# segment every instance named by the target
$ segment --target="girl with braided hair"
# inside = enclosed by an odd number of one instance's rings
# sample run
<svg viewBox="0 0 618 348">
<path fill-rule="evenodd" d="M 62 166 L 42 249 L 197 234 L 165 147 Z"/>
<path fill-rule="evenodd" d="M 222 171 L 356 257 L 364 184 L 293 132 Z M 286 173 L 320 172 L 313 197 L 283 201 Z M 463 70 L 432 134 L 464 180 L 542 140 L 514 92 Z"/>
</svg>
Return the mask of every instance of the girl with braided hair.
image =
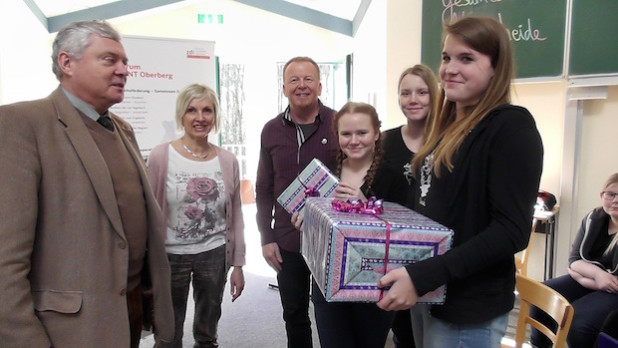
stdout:
<svg viewBox="0 0 618 348">
<path fill-rule="evenodd" d="M 364 103 L 348 102 L 334 115 L 333 128 L 338 137 L 340 149 L 337 158 L 334 173 L 341 179 L 334 197 L 341 200 L 358 199 L 365 200 L 371 196 L 388 201 L 404 204 L 407 194 L 407 183 L 404 178 L 382 165 L 383 152 L 381 143 L 380 122 L 375 107 Z M 320 342 L 322 348 L 363 347 L 384 347 L 395 313 L 383 311 L 373 303 L 326 302 L 317 284 L 313 280 L 312 293 L 312 301 L 314 305 L 316 321 Z"/>
<path fill-rule="evenodd" d="M 376 189 L 382 197 L 385 193 L 383 189 L 391 185 L 384 185 L 374 189 L 374 183 L 379 186 L 380 182 L 375 180 L 382 163 L 383 154 L 382 141 L 380 130 L 380 121 L 374 107 L 366 103 L 347 102 L 340 111 L 336 113 L 333 122 L 333 128 L 338 137 L 340 149 L 337 155 L 337 166 L 334 172 L 340 179 L 340 184 L 336 191 L 335 197 L 342 200 L 357 198 L 365 200 L 371 196 L 377 196 Z"/>
</svg>

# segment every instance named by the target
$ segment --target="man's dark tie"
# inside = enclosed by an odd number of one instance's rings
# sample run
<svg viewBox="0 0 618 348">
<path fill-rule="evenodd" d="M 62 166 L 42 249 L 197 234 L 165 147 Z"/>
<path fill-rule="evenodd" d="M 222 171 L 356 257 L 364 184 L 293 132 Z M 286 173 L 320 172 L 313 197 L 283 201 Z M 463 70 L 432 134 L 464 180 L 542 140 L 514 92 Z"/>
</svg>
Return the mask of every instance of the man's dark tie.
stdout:
<svg viewBox="0 0 618 348">
<path fill-rule="evenodd" d="M 111 118 L 108 116 L 100 116 L 97 121 L 100 124 L 109 130 L 113 132 L 114 128 Z"/>
</svg>

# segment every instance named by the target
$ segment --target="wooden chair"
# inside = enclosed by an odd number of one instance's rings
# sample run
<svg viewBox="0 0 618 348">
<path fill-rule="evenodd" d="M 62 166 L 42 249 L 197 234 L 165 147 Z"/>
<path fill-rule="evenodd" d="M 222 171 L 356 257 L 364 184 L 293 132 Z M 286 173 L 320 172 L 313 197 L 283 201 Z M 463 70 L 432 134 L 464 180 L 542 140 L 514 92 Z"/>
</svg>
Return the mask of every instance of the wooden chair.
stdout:
<svg viewBox="0 0 618 348">
<path fill-rule="evenodd" d="M 522 275 L 527 276 L 527 272 L 529 256 L 532 249 L 533 239 L 535 231 L 537 220 L 533 219 L 530 237 L 528 245 L 523 251 L 515 256 L 516 273 Z"/>
<path fill-rule="evenodd" d="M 515 338 L 515 347 L 520 348 L 524 342 L 528 325 L 538 330 L 551 340 L 554 348 L 565 348 L 567 335 L 571 324 L 574 312 L 573 308 L 567 300 L 556 291 L 537 281 L 517 273 L 516 278 L 516 287 L 519 293 L 520 301 L 520 306 Z M 530 313 L 531 304 L 551 317 L 558 323 L 558 327 L 555 333 L 540 322 L 530 317 Z"/>
</svg>

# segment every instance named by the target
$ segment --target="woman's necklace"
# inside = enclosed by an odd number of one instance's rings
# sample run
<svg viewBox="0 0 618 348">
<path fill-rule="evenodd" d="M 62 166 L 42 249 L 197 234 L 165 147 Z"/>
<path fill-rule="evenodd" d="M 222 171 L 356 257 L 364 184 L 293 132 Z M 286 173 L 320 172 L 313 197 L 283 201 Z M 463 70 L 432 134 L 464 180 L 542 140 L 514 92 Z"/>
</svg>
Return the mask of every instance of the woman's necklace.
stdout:
<svg viewBox="0 0 618 348">
<path fill-rule="evenodd" d="M 200 155 L 195 153 L 188 148 L 181 140 L 181 143 L 184 149 L 192 156 L 198 159 L 200 159 L 202 160 L 207 158 L 210 153 L 211 147 L 209 147 L 208 151 L 204 154 Z"/>
</svg>

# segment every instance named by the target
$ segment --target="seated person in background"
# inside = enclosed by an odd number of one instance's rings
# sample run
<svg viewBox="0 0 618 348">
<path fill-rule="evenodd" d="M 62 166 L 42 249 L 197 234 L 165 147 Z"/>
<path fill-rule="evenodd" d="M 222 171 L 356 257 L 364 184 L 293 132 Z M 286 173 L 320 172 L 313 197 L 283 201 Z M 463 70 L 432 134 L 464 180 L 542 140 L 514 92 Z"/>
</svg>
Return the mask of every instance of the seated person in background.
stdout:
<svg viewBox="0 0 618 348">
<path fill-rule="evenodd" d="M 546 281 L 545 284 L 562 294 L 574 307 L 574 316 L 567 340 L 569 347 L 592 347 L 596 340 L 602 326 L 609 313 L 618 307 L 618 253 L 616 247 L 618 239 L 618 173 L 614 173 L 608 178 L 600 194 L 602 206 L 594 209 L 584 218 L 571 250 L 568 274 Z M 531 343 L 538 347 L 548 347 L 552 344 L 544 335 L 534 329 L 531 336 Z M 533 316 L 542 321 L 552 320 L 533 308 Z"/>
</svg>

